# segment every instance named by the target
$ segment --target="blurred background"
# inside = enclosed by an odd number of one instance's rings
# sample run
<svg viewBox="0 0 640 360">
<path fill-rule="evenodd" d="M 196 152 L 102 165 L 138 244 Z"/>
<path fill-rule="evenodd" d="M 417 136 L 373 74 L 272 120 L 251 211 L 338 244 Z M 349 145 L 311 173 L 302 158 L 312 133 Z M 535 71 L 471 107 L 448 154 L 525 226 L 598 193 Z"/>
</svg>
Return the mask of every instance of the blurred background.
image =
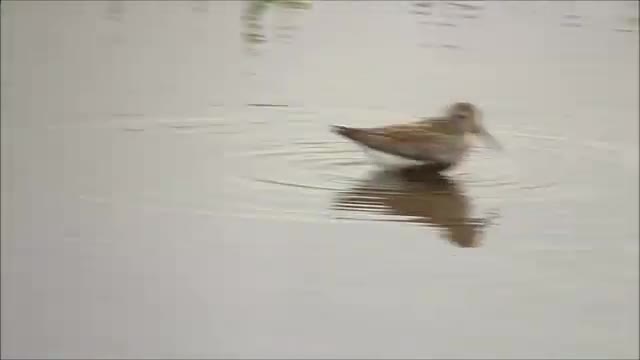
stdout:
<svg viewBox="0 0 640 360">
<path fill-rule="evenodd" d="M 1 202 L 2 358 L 638 358 L 638 200 L 639 46 L 637 1 L 1 1 Z M 379 126 L 437 114 L 453 101 L 470 101 L 483 109 L 485 125 L 506 148 L 502 153 L 478 146 L 462 164 L 436 179 L 407 178 L 381 171 L 357 146 L 329 132 L 328 125 Z"/>
</svg>

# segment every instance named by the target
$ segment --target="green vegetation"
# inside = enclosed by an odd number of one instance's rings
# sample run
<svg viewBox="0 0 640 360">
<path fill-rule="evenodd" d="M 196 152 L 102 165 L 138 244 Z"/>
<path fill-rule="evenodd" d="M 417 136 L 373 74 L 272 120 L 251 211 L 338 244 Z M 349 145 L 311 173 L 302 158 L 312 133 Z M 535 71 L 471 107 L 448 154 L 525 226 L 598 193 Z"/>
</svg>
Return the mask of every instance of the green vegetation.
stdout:
<svg viewBox="0 0 640 360">
<path fill-rule="evenodd" d="M 277 6 L 293 9 L 309 9 L 311 6 L 311 0 L 252 0 L 248 2 L 243 19 L 246 25 L 246 29 L 244 36 L 246 41 L 253 44 L 260 43 L 266 41 L 262 32 L 263 28 L 261 22 L 264 15 L 270 7 Z"/>
</svg>

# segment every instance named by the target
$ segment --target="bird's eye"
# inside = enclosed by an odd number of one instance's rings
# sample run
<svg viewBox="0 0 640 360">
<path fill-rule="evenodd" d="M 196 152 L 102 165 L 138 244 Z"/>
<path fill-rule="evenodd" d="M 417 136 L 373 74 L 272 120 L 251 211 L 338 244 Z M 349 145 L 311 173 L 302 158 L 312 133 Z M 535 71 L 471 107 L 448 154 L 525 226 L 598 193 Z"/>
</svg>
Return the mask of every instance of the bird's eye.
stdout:
<svg viewBox="0 0 640 360">
<path fill-rule="evenodd" d="M 463 113 L 458 113 L 454 115 L 454 119 L 455 118 L 459 120 L 463 120 L 467 118 L 467 115 Z"/>
</svg>

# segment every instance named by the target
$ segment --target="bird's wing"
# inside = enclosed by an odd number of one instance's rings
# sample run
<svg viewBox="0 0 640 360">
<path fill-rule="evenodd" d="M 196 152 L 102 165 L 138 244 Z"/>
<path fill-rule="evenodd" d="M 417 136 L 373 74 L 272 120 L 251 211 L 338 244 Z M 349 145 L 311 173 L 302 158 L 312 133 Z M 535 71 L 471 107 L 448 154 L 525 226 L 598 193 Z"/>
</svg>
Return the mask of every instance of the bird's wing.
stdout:
<svg viewBox="0 0 640 360">
<path fill-rule="evenodd" d="M 424 122 L 394 125 L 384 127 L 364 129 L 357 130 L 352 139 L 364 145 L 377 150 L 419 161 L 428 161 L 445 163 L 455 162 L 457 155 L 457 151 L 452 151 L 457 145 L 457 137 L 438 131 L 438 123 L 425 124 Z"/>
<path fill-rule="evenodd" d="M 367 131 L 391 138 L 403 141 L 435 141 L 443 135 L 446 135 L 447 121 L 445 118 L 422 118 L 421 120 L 407 123 L 367 129 Z"/>
</svg>

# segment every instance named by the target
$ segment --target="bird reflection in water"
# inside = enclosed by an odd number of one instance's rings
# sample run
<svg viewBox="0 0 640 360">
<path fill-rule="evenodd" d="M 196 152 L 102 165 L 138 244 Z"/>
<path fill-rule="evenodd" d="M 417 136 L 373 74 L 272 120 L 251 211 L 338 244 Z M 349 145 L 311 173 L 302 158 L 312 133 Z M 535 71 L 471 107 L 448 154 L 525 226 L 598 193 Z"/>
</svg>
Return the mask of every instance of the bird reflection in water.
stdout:
<svg viewBox="0 0 640 360">
<path fill-rule="evenodd" d="M 359 185 L 343 193 L 339 194 L 334 204 L 336 209 L 346 211 L 376 212 L 388 215 L 398 215 L 404 217 L 403 221 L 439 228 L 448 240 L 461 247 L 477 247 L 480 243 L 480 238 L 484 229 L 491 223 L 493 216 L 480 219 L 471 217 L 471 204 L 469 199 L 463 192 L 459 183 L 453 179 L 425 167 L 414 167 L 398 170 L 376 171 Z"/>
</svg>

